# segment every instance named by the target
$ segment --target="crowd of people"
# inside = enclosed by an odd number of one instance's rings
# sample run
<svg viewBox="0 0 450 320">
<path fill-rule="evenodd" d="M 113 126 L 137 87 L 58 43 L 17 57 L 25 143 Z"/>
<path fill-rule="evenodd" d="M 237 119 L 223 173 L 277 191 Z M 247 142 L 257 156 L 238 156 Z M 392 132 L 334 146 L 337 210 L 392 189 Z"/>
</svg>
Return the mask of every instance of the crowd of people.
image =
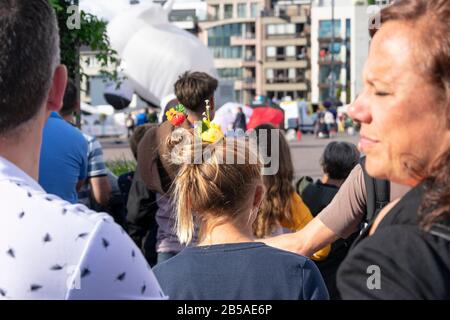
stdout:
<svg viewBox="0 0 450 320">
<path fill-rule="evenodd" d="M 450 43 L 448 33 L 450 22 L 450 2 L 443 0 L 403 0 L 381 10 L 381 28 L 370 30 L 373 36 L 364 73 L 364 89 L 349 109 L 349 117 L 361 124 L 359 150 L 353 144 L 335 141 L 327 145 L 320 160 L 324 174 L 317 182 L 308 177 L 294 181 L 293 164 L 288 143 L 282 134 L 269 124 L 261 124 L 249 134 L 224 136 L 219 127 L 213 124 L 218 81 L 206 73 L 186 71 L 174 84 L 175 98 L 165 106 L 163 123 L 143 123 L 130 131 L 130 144 L 138 168 L 114 180 L 104 162 L 101 144 L 93 137 L 83 135 L 72 123 L 79 104 L 77 91 L 59 57 L 59 39 L 56 17 L 47 0 L 15 0 L 0 3 L 0 95 L 0 202 L 3 220 L 0 226 L 0 299 L 154 299 L 243 300 L 410 299 L 450 299 Z M 232 128 L 246 131 L 245 115 L 240 109 Z M 114 192 L 119 192 L 122 206 L 114 202 Z M 260 154 L 259 145 L 264 145 L 265 152 Z"/>
</svg>

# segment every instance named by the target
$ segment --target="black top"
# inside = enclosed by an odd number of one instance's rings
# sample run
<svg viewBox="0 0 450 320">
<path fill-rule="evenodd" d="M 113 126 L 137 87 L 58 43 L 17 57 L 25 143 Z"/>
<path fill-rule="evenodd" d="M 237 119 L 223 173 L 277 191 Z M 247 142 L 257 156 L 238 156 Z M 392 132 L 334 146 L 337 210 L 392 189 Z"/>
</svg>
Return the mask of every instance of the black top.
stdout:
<svg viewBox="0 0 450 320">
<path fill-rule="evenodd" d="M 308 185 L 300 194 L 304 202 L 310 210 L 314 217 L 318 215 L 333 199 L 339 190 L 337 186 L 322 183 L 319 179 L 315 182 Z"/>
<path fill-rule="evenodd" d="M 261 300 L 282 299 L 295 300 L 328 299 L 327 290 L 318 269 L 312 261 L 302 256 L 270 247 L 262 243 L 254 242 L 241 243 L 194 247 L 188 247 L 172 258 L 156 266 L 153 270 L 159 282 L 164 293 L 168 295 L 169 299 L 198 300 Z"/>
<path fill-rule="evenodd" d="M 421 230 L 418 224 L 418 211 L 423 195 L 423 186 L 419 185 L 406 194 L 383 219 L 374 234 L 368 238 L 369 226 L 355 242 L 352 248 L 338 271 L 337 282 L 338 288 L 343 299 L 450 299 L 450 241 L 446 239 Z"/>
</svg>

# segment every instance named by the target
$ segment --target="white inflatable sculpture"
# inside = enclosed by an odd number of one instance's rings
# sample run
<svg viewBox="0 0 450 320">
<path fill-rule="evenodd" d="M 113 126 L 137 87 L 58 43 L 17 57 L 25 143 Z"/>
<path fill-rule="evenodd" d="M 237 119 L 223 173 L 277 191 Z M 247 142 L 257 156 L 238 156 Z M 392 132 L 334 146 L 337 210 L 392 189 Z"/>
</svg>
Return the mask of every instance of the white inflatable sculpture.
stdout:
<svg viewBox="0 0 450 320">
<path fill-rule="evenodd" d="M 114 17 L 108 25 L 108 33 L 112 46 L 118 53 L 122 61 L 123 72 L 129 80 L 136 93 L 145 99 L 159 106 L 162 99 L 173 93 L 173 87 L 179 76 L 186 71 L 200 71 L 205 72 L 217 78 L 217 73 L 214 67 L 213 58 L 208 48 L 198 39 L 188 32 L 169 23 L 168 17 L 173 1 L 168 1 L 164 7 L 157 4 L 144 4 L 132 6 L 126 11 Z"/>
</svg>

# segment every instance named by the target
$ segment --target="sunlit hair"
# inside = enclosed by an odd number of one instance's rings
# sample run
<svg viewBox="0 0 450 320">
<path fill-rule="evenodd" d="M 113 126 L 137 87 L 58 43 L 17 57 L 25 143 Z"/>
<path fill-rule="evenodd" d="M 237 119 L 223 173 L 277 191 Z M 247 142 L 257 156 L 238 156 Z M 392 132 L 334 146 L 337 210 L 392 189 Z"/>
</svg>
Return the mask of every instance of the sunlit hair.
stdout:
<svg viewBox="0 0 450 320">
<path fill-rule="evenodd" d="M 418 35 L 415 45 L 416 51 L 417 67 L 434 87 L 441 103 L 430 107 L 430 112 L 442 112 L 447 121 L 447 129 L 450 129 L 450 39 L 449 35 L 450 17 L 450 0 L 396 0 L 392 6 L 387 7 L 381 11 L 381 24 L 391 21 L 400 21 L 411 25 L 411 31 Z M 450 150 L 447 150 L 436 163 L 431 165 L 410 160 L 411 166 L 406 169 L 416 175 L 424 178 L 425 192 L 423 201 L 420 209 L 421 225 L 427 230 L 436 222 L 443 222 L 450 223 Z M 371 36 L 376 35 L 377 29 L 372 29 Z"/>
<path fill-rule="evenodd" d="M 271 143 L 271 135 L 276 128 L 269 124 L 264 124 L 254 128 L 259 140 L 261 130 L 267 130 L 267 156 L 271 158 L 275 157 L 279 157 L 279 168 L 277 173 L 273 175 L 264 175 L 263 179 L 266 190 L 266 195 L 261 205 L 256 219 L 253 225 L 253 231 L 255 236 L 259 238 L 263 238 L 271 235 L 279 226 L 281 219 L 292 223 L 291 205 L 291 201 L 294 190 L 292 183 L 294 174 L 294 170 L 288 143 L 282 134 L 278 134 L 279 138 L 277 142 L 279 145 L 279 154 L 273 154 L 273 149 Z"/>
<path fill-rule="evenodd" d="M 168 140 L 171 161 L 177 164 L 183 163 L 172 185 L 171 194 L 176 210 L 176 233 L 180 242 L 188 244 L 192 241 L 196 223 L 199 228 L 199 239 L 203 239 L 213 227 L 225 222 L 243 218 L 247 215 L 250 219 L 250 212 L 242 211 L 251 198 L 251 194 L 257 184 L 262 182 L 261 170 L 262 166 L 257 150 L 253 148 L 248 138 L 225 138 L 213 144 L 199 143 L 196 148 L 193 130 L 178 129 L 184 133 L 177 135 L 173 135 Z M 199 148 L 203 159 L 195 159 Z M 229 161 L 231 157 L 235 161 Z"/>
</svg>

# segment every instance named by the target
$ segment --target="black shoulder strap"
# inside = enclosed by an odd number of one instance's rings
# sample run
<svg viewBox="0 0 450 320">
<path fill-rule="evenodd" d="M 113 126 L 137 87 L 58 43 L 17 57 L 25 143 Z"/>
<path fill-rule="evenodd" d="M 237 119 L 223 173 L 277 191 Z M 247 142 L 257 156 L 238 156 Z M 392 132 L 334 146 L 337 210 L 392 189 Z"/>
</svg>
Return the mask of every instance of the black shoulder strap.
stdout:
<svg viewBox="0 0 450 320">
<path fill-rule="evenodd" d="M 446 225 L 438 223 L 437 223 L 433 225 L 429 232 L 431 234 L 435 236 L 439 237 L 448 241 L 450 241 L 450 227 Z"/>
<path fill-rule="evenodd" d="M 388 180 L 375 179 L 369 175 L 365 169 L 365 156 L 361 158 L 360 163 L 363 170 L 367 196 L 366 213 L 366 222 L 371 222 L 376 217 L 383 207 L 387 205 L 390 201 L 390 184 Z"/>
</svg>

